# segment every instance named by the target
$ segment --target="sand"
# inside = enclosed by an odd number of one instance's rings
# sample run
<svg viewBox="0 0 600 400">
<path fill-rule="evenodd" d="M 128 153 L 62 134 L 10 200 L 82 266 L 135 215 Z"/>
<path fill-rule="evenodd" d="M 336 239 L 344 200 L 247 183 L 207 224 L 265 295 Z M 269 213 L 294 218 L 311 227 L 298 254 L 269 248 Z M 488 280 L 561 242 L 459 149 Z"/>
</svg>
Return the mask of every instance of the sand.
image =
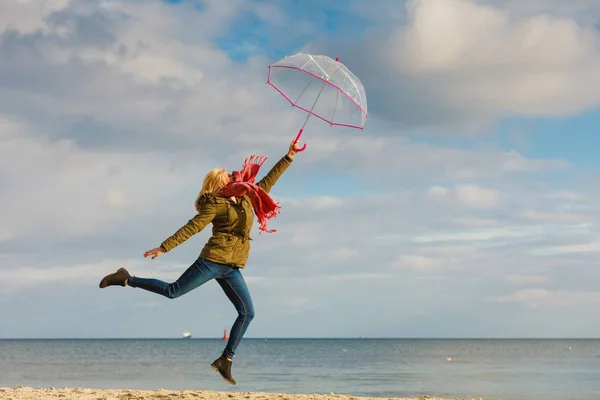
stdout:
<svg viewBox="0 0 600 400">
<path fill-rule="evenodd" d="M 197 390 L 115 390 L 101 390 L 85 388 L 34 388 L 21 386 L 14 388 L 0 388 L 0 400 L 7 400 L 115 400 L 376 400 L 381 400 L 381 398 L 362 397 L 339 394 L 288 394 L 253 392 L 224 392 Z M 414 398 L 382 398 L 392 400 L 460 400 L 458 399 L 443 399 L 426 396 L 421 396 Z M 482 398 L 472 400 L 483 400 Z"/>
</svg>

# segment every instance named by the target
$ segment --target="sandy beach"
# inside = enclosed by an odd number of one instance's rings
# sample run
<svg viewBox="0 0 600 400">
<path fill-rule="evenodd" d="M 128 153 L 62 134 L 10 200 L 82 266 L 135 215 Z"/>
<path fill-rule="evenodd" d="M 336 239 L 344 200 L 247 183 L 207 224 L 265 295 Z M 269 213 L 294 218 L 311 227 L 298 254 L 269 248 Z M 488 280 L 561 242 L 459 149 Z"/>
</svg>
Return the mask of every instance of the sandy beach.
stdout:
<svg viewBox="0 0 600 400">
<path fill-rule="evenodd" d="M 381 398 L 351 396 L 340 394 L 294 394 L 251 392 L 224 392 L 196 390 L 131 390 L 106 390 L 83 388 L 44 388 L 17 387 L 13 388 L 0 388 L 0 400 L 48 400 L 52 399 L 69 400 L 165 400 L 169 399 L 178 400 L 182 399 L 197 400 L 335 400 L 381 400 Z M 445 399 L 426 396 L 407 398 L 383 398 L 390 400 L 482 400 L 484 398 L 466 399 Z"/>
</svg>

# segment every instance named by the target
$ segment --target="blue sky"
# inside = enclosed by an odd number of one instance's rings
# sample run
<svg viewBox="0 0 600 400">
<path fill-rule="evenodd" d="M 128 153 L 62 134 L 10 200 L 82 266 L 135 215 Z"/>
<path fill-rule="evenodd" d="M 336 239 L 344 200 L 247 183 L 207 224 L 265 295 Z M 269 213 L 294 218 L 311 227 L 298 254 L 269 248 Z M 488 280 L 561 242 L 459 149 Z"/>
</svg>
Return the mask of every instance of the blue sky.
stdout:
<svg viewBox="0 0 600 400">
<path fill-rule="evenodd" d="M 501 121 L 498 131 L 498 144 L 503 147 L 514 146 L 514 141 L 510 137 L 514 131 L 520 131 L 525 140 L 522 153 L 530 157 L 553 158 L 565 158 L 580 166 L 591 167 L 598 165 L 597 153 L 594 149 L 600 144 L 600 139 L 595 129 L 600 119 L 600 112 L 596 108 L 578 115 L 550 118 L 508 119 Z"/>
<path fill-rule="evenodd" d="M 292 54 L 307 43 L 320 36 L 330 36 L 360 39 L 365 29 L 373 26 L 374 22 L 366 19 L 354 12 L 348 12 L 345 8 L 350 8 L 353 2 L 347 1 L 328 2 L 310 1 L 298 1 L 294 0 L 277 3 L 267 2 L 256 2 L 255 5 L 270 7 L 275 3 L 280 13 L 288 17 L 289 24 L 277 24 L 271 25 L 265 22 L 265 17 L 259 12 L 240 13 L 232 22 L 231 28 L 216 38 L 216 42 L 233 60 L 242 61 L 253 55 L 258 54 L 270 57 L 274 60 L 284 57 L 288 54 Z M 311 24 L 308 30 L 306 24 Z"/>
<path fill-rule="evenodd" d="M 194 215 L 193 204 L 206 171 L 217 166 L 236 170 L 250 153 L 269 156 L 263 174 L 283 155 L 305 118 L 265 83 L 268 65 L 298 50 L 338 57 L 362 80 L 370 106 L 365 131 L 335 128 L 311 119 L 302 139 L 309 144 L 271 192 L 283 210 L 270 224 L 278 233 L 260 236 L 254 226 L 251 257 L 244 272 L 258 312 L 247 333 L 248 337 L 600 337 L 598 168 L 596 127 L 600 119 L 600 1 L 501 1 L 497 0 L 319 1 L 97 1 L 54 0 L 44 3 L 9 0 L 0 6 L 0 208 L 0 337 L 177 337 L 186 329 L 198 337 L 219 337 L 235 318 L 235 311 L 214 281 L 173 302 L 133 288 L 98 288 L 99 279 L 123 265 L 136 275 L 175 280 L 197 257 L 210 233 L 209 228 L 155 261 L 142 258 L 144 251 L 157 246 Z"/>
</svg>

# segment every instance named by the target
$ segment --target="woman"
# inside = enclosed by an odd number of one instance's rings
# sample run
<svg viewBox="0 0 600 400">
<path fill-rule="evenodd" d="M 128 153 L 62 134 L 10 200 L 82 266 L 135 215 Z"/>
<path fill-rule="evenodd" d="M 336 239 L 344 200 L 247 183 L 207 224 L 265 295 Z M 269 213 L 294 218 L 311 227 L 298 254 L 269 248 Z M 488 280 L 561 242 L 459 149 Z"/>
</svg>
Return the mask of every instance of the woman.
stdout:
<svg viewBox="0 0 600 400">
<path fill-rule="evenodd" d="M 220 373 L 225 380 L 235 386 L 236 382 L 232 377 L 231 371 L 232 358 L 237 347 L 254 315 L 254 308 L 249 291 L 240 270 L 245 267 L 250 248 L 249 235 L 255 214 L 259 220 L 261 231 L 274 232 L 266 230 L 266 221 L 278 213 L 280 206 L 274 202 L 268 194 L 272 187 L 291 164 L 298 149 L 297 141 L 293 140 L 289 147 L 288 153 L 278 161 L 262 180 L 254 185 L 254 177 L 267 158 L 263 157 L 246 159 L 243 169 L 229 174 L 223 169 L 214 169 L 207 173 L 200 192 L 195 203 L 197 214 L 158 247 L 144 252 L 144 258 L 149 256 L 153 259 L 171 250 L 205 228 L 209 223 L 213 224 L 212 235 L 202 250 L 198 259 L 174 282 L 169 283 L 159 280 L 131 276 L 125 268 L 120 268 L 115 272 L 104 277 L 99 284 L 100 288 L 117 285 L 135 287 L 159 294 L 171 299 L 178 298 L 214 278 L 238 311 L 238 315 L 231 329 L 229 339 L 222 355 L 211 364 L 212 368 Z"/>
</svg>

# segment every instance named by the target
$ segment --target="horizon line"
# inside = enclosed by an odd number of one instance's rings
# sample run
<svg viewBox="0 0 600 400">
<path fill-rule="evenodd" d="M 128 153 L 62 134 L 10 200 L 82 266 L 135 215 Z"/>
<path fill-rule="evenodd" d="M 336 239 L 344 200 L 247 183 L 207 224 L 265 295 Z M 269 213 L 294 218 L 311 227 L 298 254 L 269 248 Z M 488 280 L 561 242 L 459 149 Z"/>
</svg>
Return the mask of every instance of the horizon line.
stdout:
<svg viewBox="0 0 600 400">
<path fill-rule="evenodd" d="M 243 340 L 600 340 L 600 337 L 520 337 L 516 336 L 512 337 L 399 337 L 353 336 L 351 337 L 244 337 Z M 132 336 L 128 337 L 5 337 L 7 338 L 0 337 L 0 340 L 185 340 L 224 340 L 220 337 L 193 337 L 189 338 L 179 337 L 135 337 Z"/>
</svg>

